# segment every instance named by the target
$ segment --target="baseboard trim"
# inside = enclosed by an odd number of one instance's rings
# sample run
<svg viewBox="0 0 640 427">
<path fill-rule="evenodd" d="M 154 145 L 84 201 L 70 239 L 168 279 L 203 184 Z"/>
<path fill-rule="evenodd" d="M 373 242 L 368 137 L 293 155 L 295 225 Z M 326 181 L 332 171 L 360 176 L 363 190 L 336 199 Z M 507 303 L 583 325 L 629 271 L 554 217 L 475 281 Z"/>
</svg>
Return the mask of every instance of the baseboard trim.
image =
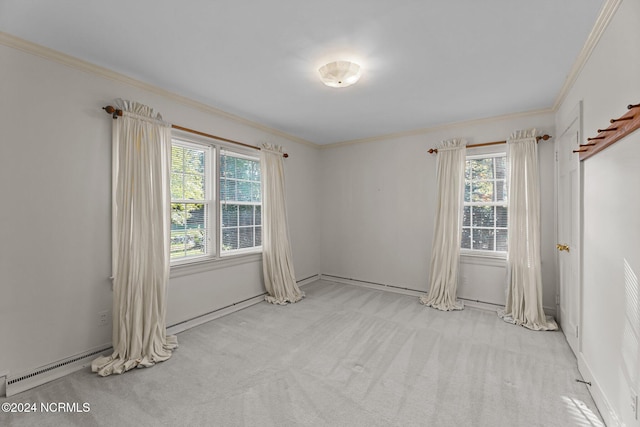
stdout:
<svg viewBox="0 0 640 427">
<path fill-rule="evenodd" d="M 266 294 L 266 292 L 261 294 L 210 312 L 204 314 L 188 320 L 177 323 L 168 327 L 167 332 L 168 335 L 173 335 L 178 334 L 192 328 L 227 315 L 259 303 L 263 301 Z"/>
<path fill-rule="evenodd" d="M 591 370 L 582 353 L 579 353 L 577 358 L 578 362 L 578 369 L 583 378 L 587 381 L 591 382 L 591 386 L 588 389 L 598 409 L 598 410 L 607 427 L 621 427 L 624 425 L 619 418 L 617 414 L 608 400 L 598 381 Z"/>
<path fill-rule="evenodd" d="M 92 361 L 101 355 L 108 353 L 112 351 L 112 347 L 108 345 L 102 345 L 84 352 L 38 368 L 27 372 L 24 372 L 14 376 L 6 376 L 5 395 L 9 397 L 19 393 L 44 384 L 90 366 Z"/>
<path fill-rule="evenodd" d="M 405 288 L 360 280 L 344 278 L 343 277 L 323 274 L 321 276 L 322 280 L 343 284 L 373 289 L 416 297 L 420 297 L 427 294 L 423 291 L 416 290 L 408 288 Z M 463 298 L 458 298 L 464 302 L 465 307 L 487 311 L 495 313 L 497 309 L 502 307 L 498 305 L 475 300 L 471 300 Z"/>
<path fill-rule="evenodd" d="M 498 309 L 504 308 L 504 304 L 499 304 L 488 302 L 478 300 L 474 300 L 461 297 L 458 297 L 459 300 L 463 301 L 466 307 L 477 309 L 489 312 L 496 313 Z"/>
<path fill-rule="evenodd" d="M 264 301 L 264 297 L 268 294 L 265 292 L 261 294 L 213 311 L 182 322 L 177 323 L 168 327 L 167 330 L 167 334 L 171 335 L 178 334 L 192 328 L 249 307 Z M 321 275 L 316 274 L 297 281 L 297 283 L 300 287 L 308 285 L 317 281 Z"/>
<path fill-rule="evenodd" d="M 328 274 L 319 274 L 320 280 L 323 280 L 351 285 L 381 290 L 418 297 L 426 295 L 427 292 L 419 290 L 397 286 L 363 280 L 350 278 Z M 494 312 L 499 309 L 504 307 L 504 304 L 501 304 L 462 297 L 458 297 L 458 299 L 463 301 L 466 307 L 469 307 Z M 555 317 L 556 311 L 554 308 L 548 307 L 542 307 L 546 315 Z"/>
<path fill-rule="evenodd" d="M 398 286 L 391 285 L 350 278 L 344 278 L 344 277 L 326 274 L 320 274 L 320 279 L 322 280 L 356 286 L 369 288 L 418 297 L 426 294 L 422 291 L 416 290 L 409 288 L 405 288 Z"/>
<path fill-rule="evenodd" d="M 307 277 L 308 278 L 298 280 L 297 283 L 300 287 L 306 286 L 310 284 L 314 283 L 321 279 L 321 275 L 319 274 L 314 274 L 314 275 Z"/>
</svg>

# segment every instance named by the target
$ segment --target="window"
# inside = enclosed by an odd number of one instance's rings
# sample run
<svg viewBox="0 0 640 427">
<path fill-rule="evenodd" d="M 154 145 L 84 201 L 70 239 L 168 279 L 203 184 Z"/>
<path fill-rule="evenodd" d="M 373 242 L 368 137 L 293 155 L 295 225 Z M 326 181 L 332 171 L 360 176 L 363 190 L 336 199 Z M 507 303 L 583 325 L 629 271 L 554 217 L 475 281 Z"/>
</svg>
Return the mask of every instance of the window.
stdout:
<svg viewBox="0 0 640 427">
<path fill-rule="evenodd" d="M 479 156 L 468 156 L 466 160 L 464 206 L 461 248 L 474 251 L 507 252 L 507 221 L 508 217 L 507 206 L 506 157 L 504 153 Z"/>
<path fill-rule="evenodd" d="M 211 232 L 210 228 L 212 208 L 211 188 L 208 184 L 211 166 L 211 148 L 192 144 L 182 141 L 172 140 L 171 179 L 171 237 L 170 252 L 172 260 L 206 255 L 211 253 Z"/>
<path fill-rule="evenodd" d="M 261 187 L 260 164 L 258 159 L 224 151 L 220 157 L 220 186 L 221 230 L 222 237 L 221 244 L 221 254 L 261 247 Z"/>
<path fill-rule="evenodd" d="M 171 177 L 171 238 L 170 246 L 171 260 L 173 264 L 182 264 L 207 258 L 214 259 L 219 256 L 258 251 L 261 247 L 261 207 L 260 164 L 258 158 L 210 145 L 174 138 L 172 142 Z"/>
</svg>

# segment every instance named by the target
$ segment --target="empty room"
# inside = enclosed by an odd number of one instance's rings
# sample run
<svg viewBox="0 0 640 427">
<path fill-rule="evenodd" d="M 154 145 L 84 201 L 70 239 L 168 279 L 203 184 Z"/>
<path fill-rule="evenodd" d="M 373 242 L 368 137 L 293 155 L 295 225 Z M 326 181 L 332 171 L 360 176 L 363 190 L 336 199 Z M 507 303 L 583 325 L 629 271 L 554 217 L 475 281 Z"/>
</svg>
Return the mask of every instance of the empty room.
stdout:
<svg viewBox="0 0 640 427">
<path fill-rule="evenodd" d="M 160 1 L 0 0 L 0 426 L 639 426 L 640 360 L 640 197 L 640 0 L 347 1 Z"/>
</svg>

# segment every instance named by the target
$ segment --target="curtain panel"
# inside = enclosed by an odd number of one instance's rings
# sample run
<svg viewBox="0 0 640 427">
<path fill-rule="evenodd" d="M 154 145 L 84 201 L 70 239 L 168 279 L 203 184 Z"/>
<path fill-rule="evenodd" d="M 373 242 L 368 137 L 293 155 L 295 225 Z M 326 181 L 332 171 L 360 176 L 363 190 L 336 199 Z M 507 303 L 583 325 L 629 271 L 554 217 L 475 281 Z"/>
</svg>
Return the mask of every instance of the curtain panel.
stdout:
<svg viewBox="0 0 640 427">
<path fill-rule="evenodd" d="M 461 235 L 462 225 L 461 220 L 464 183 L 464 174 L 466 158 L 466 142 L 461 139 L 453 139 L 442 142 L 438 148 L 437 165 L 437 202 L 435 216 L 434 234 L 430 267 L 430 285 L 428 294 L 419 298 L 422 304 L 444 311 L 460 310 L 464 308 L 463 303 L 456 299 L 460 255 Z"/>
<path fill-rule="evenodd" d="M 536 129 L 514 132 L 507 142 L 508 180 L 509 189 L 508 202 L 508 239 L 506 303 L 504 309 L 497 314 L 507 322 L 523 326 L 533 330 L 557 330 L 557 325 L 551 317 L 546 318 L 542 305 L 542 285 L 540 245 L 540 178 Z"/>
<path fill-rule="evenodd" d="M 285 183 L 282 147 L 264 143 L 261 152 L 262 206 L 263 237 L 262 244 L 263 272 L 265 287 L 268 293 L 265 300 L 271 303 L 283 305 L 297 302 L 305 296 L 296 283 L 288 227 L 285 192 Z"/>
<path fill-rule="evenodd" d="M 113 121 L 112 194 L 112 255 L 114 283 L 113 292 L 113 355 L 93 360 L 92 370 L 102 376 L 122 373 L 135 367 L 147 367 L 168 359 L 177 345 L 176 336 L 166 336 L 166 287 L 169 275 L 170 249 L 170 181 L 171 135 L 170 125 L 163 122 L 161 116 L 149 107 L 135 102 L 117 100 L 118 108 L 123 109 L 123 116 Z"/>
</svg>

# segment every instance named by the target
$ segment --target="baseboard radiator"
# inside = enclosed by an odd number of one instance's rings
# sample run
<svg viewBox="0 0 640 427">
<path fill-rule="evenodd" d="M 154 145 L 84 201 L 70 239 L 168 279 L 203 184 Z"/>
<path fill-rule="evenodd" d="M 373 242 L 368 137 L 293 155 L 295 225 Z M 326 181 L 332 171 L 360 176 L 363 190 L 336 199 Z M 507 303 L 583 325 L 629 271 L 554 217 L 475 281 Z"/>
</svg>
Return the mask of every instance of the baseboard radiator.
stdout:
<svg viewBox="0 0 640 427">
<path fill-rule="evenodd" d="M 7 376 L 6 381 L 6 396 L 8 397 L 54 380 L 86 367 L 90 366 L 92 361 L 100 355 L 112 353 L 112 346 L 103 346 L 74 356 L 43 366 L 31 371 L 26 372 L 13 376 Z"/>
</svg>

